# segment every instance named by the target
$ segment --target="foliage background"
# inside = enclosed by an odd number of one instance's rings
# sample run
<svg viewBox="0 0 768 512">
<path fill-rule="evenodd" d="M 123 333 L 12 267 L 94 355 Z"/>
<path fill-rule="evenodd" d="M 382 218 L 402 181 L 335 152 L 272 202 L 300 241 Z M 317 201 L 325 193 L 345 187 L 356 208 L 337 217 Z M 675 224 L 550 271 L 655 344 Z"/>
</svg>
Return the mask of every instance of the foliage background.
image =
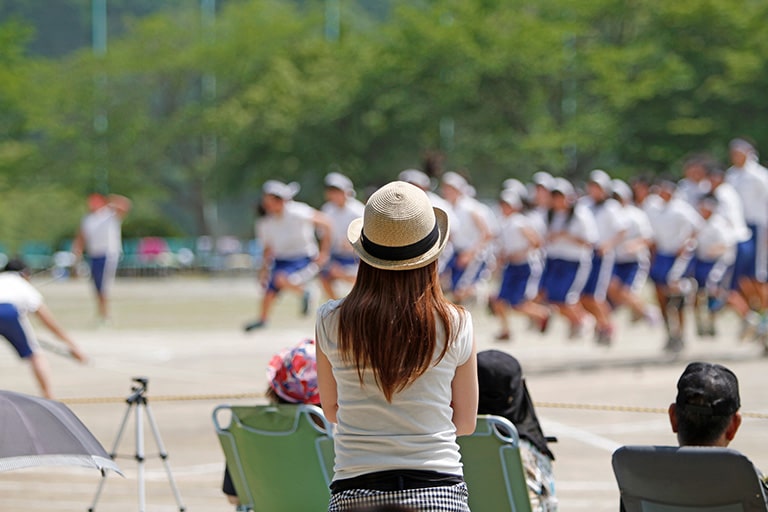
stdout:
<svg viewBox="0 0 768 512">
<path fill-rule="evenodd" d="M 578 180 L 596 166 L 624 179 L 639 173 L 679 175 L 679 162 L 688 152 L 705 150 L 725 160 L 727 141 L 738 134 L 752 138 L 759 146 L 768 139 L 768 39 L 764 34 L 768 3 L 760 0 L 389 0 L 218 0 L 214 17 L 206 17 L 200 2 L 189 0 L 108 0 L 109 46 L 104 57 L 91 51 L 90 1 L 78 0 L 0 0 L 0 241 L 15 250 L 27 239 L 57 243 L 75 231 L 87 191 L 98 190 L 127 194 L 137 205 L 128 228 L 134 233 L 179 235 L 222 234 L 249 236 L 260 183 L 269 178 L 299 181 L 303 187 L 299 199 L 320 205 L 323 174 L 336 169 L 349 175 L 361 190 L 393 179 L 404 167 L 421 167 L 428 152 L 443 155 L 443 168 L 465 172 L 483 197 L 493 198 L 505 177 L 525 179 L 539 169 Z"/>
</svg>

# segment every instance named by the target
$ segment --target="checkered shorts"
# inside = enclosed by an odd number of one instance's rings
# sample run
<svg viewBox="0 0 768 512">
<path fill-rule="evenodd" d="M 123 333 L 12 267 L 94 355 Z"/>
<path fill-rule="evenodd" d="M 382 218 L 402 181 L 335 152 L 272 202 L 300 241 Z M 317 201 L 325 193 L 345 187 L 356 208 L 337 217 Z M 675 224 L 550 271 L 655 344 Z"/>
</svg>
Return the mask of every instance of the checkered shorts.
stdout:
<svg viewBox="0 0 768 512">
<path fill-rule="evenodd" d="M 330 501 L 328 512 L 341 512 L 359 507 L 382 505 L 398 505 L 410 507 L 421 512 L 469 512 L 467 486 L 463 482 L 456 485 L 392 491 L 381 491 L 362 489 L 352 489 L 333 494 Z"/>
</svg>

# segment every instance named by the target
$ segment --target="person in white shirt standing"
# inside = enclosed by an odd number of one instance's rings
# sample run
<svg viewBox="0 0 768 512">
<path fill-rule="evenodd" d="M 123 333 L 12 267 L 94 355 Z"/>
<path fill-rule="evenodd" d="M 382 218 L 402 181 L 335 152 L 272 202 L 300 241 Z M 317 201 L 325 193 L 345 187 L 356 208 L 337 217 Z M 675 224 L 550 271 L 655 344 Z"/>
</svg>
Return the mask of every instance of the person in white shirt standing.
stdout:
<svg viewBox="0 0 768 512">
<path fill-rule="evenodd" d="M 257 237 L 263 248 L 262 266 L 259 273 L 259 279 L 265 290 L 262 300 L 259 318 L 243 327 L 246 332 L 266 327 L 275 299 L 283 289 L 298 293 L 302 297 L 301 314 L 308 315 L 310 297 L 306 284 L 318 274 L 319 270 L 329 260 L 331 241 L 333 236 L 331 224 L 326 215 L 305 203 L 292 200 L 300 189 L 300 184 L 293 182 L 288 184 L 275 180 L 267 180 L 262 187 L 262 206 L 266 214 L 257 224 Z"/>
<path fill-rule="evenodd" d="M 339 297 L 334 289 L 334 283 L 338 281 L 351 284 L 355 281 L 359 260 L 346 238 L 346 230 L 352 220 L 362 216 L 364 205 L 355 198 L 356 193 L 352 182 L 347 176 L 337 172 L 331 172 L 324 177 L 326 203 L 322 206 L 321 210 L 328 218 L 332 226 L 333 239 L 331 243 L 330 258 L 327 264 L 320 272 L 320 280 L 324 290 L 329 299 L 335 299 Z"/>
<path fill-rule="evenodd" d="M 115 277 L 119 260 L 122 253 L 122 222 L 132 207 L 132 202 L 124 196 L 113 194 L 106 196 L 94 192 L 88 198 L 89 213 L 82 219 L 79 231 L 73 243 L 72 250 L 76 260 L 80 259 L 85 251 L 89 259 L 91 278 L 96 292 L 98 307 L 98 316 L 102 322 L 108 321 L 110 316 L 109 305 L 109 292 Z"/>
<path fill-rule="evenodd" d="M 50 370 L 47 360 L 40 350 L 39 344 L 27 316 L 33 313 L 49 330 L 66 344 L 71 357 L 84 364 L 88 359 L 78 346 L 58 324 L 44 303 L 41 295 L 29 282 L 29 274 L 26 266 L 21 260 L 11 259 L 0 273 L 0 335 L 10 343 L 20 358 L 28 361 L 44 397 L 53 398 L 50 375 Z"/>
</svg>

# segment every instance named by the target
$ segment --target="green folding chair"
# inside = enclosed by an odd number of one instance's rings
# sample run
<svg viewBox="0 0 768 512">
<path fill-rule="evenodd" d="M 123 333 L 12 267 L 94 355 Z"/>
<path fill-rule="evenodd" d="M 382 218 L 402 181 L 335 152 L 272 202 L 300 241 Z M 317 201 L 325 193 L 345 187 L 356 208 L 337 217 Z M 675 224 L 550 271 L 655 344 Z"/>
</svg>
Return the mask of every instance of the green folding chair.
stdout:
<svg viewBox="0 0 768 512">
<path fill-rule="evenodd" d="M 457 438 L 464 467 L 464 477 L 469 491 L 469 505 L 472 512 L 532 512 L 525 475 L 520 454 L 518 433 L 514 425 L 505 418 L 491 415 L 478 415 L 475 433 Z"/>
<path fill-rule="evenodd" d="M 326 512 L 330 496 L 329 485 L 333 475 L 333 445 L 331 426 L 324 417 L 321 408 L 310 405 L 279 404 L 281 405 L 242 406 L 220 405 L 213 412 L 213 422 L 226 459 L 226 463 L 241 506 L 240 510 L 253 510 L 257 512 Z"/>
</svg>

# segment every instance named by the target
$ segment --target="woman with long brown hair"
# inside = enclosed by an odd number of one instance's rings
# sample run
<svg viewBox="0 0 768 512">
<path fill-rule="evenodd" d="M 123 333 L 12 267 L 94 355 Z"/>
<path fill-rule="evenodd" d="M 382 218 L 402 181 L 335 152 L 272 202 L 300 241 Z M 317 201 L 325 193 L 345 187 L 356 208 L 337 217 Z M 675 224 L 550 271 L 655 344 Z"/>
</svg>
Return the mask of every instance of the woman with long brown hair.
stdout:
<svg viewBox="0 0 768 512">
<path fill-rule="evenodd" d="M 475 427 L 478 397 L 476 355 L 470 313 L 446 300 L 438 280 L 436 261 L 447 240 L 449 228 L 446 212 L 432 206 L 424 191 L 408 183 L 395 181 L 374 192 L 366 205 L 363 217 L 350 223 L 347 236 L 361 260 L 356 283 L 346 298 L 324 304 L 318 311 L 316 327 L 318 375 L 322 406 L 328 420 L 337 425 L 335 437 L 335 469 L 329 512 L 365 505 L 399 504 L 423 511 L 469 511 L 456 436 L 471 434 Z"/>
</svg>

